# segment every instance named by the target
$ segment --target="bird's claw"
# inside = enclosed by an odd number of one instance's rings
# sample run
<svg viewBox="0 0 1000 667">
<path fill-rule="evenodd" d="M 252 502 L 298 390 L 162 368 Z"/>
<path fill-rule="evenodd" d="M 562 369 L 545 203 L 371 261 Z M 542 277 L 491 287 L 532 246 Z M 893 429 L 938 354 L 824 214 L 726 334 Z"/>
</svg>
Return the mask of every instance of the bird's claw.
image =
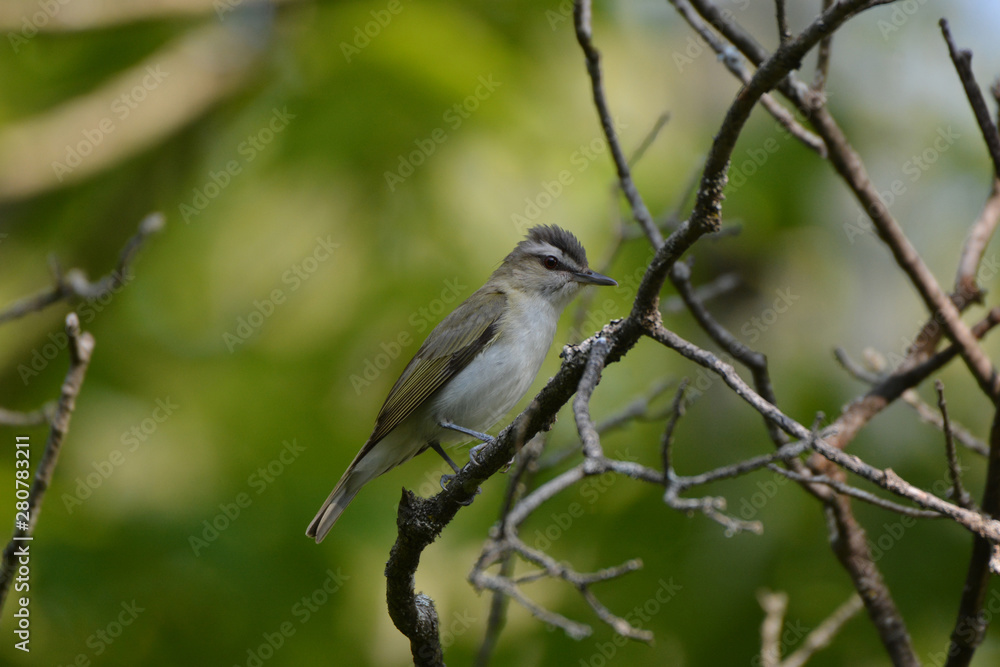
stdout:
<svg viewBox="0 0 1000 667">
<path fill-rule="evenodd" d="M 457 475 L 455 474 L 443 474 L 440 479 L 441 488 L 444 490 Z M 474 496 L 466 501 L 458 501 L 459 504 L 465 506 L 471 505 L 474 499 L 475 495 L 479 495 L 481 492 L 481 488 L 477 487 Z"/>
<path fill-rule="evenodd" d="M 476 466 L 482 465 L 482 462 L 479 457 L 480 453 L 487 447 L 495 443 L 495 438 L 482 443 L 473 447 L 469 450 L 469 458 Z"/>
</svg>

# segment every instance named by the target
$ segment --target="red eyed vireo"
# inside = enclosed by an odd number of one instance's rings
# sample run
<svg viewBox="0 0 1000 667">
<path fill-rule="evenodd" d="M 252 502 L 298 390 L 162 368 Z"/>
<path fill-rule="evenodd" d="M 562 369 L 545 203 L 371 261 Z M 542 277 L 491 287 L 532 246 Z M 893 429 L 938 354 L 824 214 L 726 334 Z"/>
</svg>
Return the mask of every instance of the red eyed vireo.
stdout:
<svg viewBox="0 0 1000 667">
<path fill-rule="evenodd" d="M 307 528 L 306 534 L 320 543 L 364 484 L 431 447 L 458 473 L 458 469 L 440 445 L 477 438 L 486 442 L 492 438 L 480 432 L 490 428 L 518 402 L 533 382 L 552 343 L 560 314 L 584 284 L 615 286 L 616 281 L 589 269 L 584 247 L 574 235 L 556 226 L 535 226 L 503 261 L 486 282 L 434 328 L 390 391 L 378 415 L 372 433 Z"/>
</svg>

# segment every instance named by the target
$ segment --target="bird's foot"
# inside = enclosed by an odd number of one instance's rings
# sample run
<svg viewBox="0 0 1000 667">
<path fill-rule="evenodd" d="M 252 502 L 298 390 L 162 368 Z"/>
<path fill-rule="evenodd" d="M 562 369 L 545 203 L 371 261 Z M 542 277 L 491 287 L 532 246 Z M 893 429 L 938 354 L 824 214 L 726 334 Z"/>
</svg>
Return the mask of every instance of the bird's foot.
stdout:
<svg viewBox="0 0 1000 667">
<path fill-rule="evenodd" d="M 438 424 L 442 428 L 456 431 L 475 438 L 485 443 L 492 441 L 493 437 L 487 434 L 463 427 L 448 421 L 443 421 Z"/>
<path fill-rule="evenodd" d="M 445 474 L 441 476 L 440 483 L 442 489 L 444 490 L 457 475 L 455 474 Z M 477 487 L 474 496 L 466 501 L 459 501 L 459 504 L 465 506 L 471 505 L 474 499 L 475 495 L 479 495 L 481 492 L 481 488 Z"/>
<path fill-rule="evenodd" d="M 489 440 L 482 443 L 471 448 L 469 452 L 469 457 L 471 462 L 478 466 L 483 464 L 480 458 L 480 454 L 489 446 L 495 443 L 495 438 L 490 438 Z"/>
</svg>

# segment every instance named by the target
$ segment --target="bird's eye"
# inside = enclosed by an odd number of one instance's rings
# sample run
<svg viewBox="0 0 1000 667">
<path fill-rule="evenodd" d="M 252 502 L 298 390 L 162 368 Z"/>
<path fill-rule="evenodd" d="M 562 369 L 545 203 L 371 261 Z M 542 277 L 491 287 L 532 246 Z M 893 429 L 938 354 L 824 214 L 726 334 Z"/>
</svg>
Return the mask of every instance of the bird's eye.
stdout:
<svg viewBox="0 0 1000 667">
<path fill-rule="evenodd" d="M 560 265 L 558 260 L 555 256 L 549 255 L 544 257 L 542 261 L 543 265 L 546 269 L 552 270 L 556 269 Z"/>
</svg>

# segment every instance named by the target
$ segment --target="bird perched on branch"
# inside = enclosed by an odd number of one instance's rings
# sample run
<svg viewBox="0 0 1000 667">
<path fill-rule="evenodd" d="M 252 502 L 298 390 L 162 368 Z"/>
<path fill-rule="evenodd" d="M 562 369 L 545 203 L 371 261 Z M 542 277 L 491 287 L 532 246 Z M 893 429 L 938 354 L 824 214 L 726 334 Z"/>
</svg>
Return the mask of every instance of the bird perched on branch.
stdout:
<svg viewBox="0 0 1000 667">
<path fill-rule="evenodd" d="M 377 417 L 370 436 L 307 528 L 306 535 L 320 543 L 363 485 L 429 448 L 443 457 L 457 474 L 459 469 L 442 448 L 442 444 L 476 438 L 488 443 L 493 438 L 485 433 L 519 401 L 534 380 L 553 341 L 560 314 L 583 285 L 618 285 L 613 279 L 590 270 L 583 245 L 572 233 L 555 226 L 534 226 L 482 286 L 435 327 L 391 389 Z"/>
</svg>

